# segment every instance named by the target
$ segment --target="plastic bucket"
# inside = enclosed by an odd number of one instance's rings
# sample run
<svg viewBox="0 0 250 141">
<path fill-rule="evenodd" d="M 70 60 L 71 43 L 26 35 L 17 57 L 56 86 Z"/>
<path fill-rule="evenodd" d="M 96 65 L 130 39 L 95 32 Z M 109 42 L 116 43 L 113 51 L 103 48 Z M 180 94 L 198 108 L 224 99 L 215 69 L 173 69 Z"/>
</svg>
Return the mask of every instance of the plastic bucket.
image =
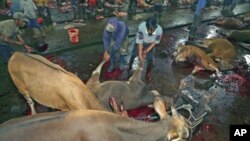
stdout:
<svg viewBox="0 0 250 141">
<path fill-rule="evenodd" d="M 43 22 L 43 18 L 39 17 L 38 19 L 37 17 L 37 22 L 38 24 L 42 24 Z"/>
<path fill-rule="evenodd" d="M 79 42 L 79 30 L 75 28 L 69 28 L 68 30 L 69 40 L 72 41 L 70 42 L 74 44 Z"/>
</svg>

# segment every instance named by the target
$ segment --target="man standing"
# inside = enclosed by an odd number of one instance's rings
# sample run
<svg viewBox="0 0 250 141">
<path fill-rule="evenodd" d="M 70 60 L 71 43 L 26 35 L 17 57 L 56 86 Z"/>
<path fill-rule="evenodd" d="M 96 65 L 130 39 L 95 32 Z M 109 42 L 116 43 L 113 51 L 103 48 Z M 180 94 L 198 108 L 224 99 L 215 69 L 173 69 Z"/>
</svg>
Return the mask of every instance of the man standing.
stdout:
<svg viewBox="0 0 250 141">
<path fill-rule="evenodd" d="M 15 12 L 13 16 L 14 19 L 2 21 L 0 23 L 0 52 L 1 58 L 5 64 L 6 63 L 7 63 L 14 50 L 13 49 L 11 46 L 11 44 L 19 45 L 24 47 L 29 50 L 32 49 L 27 45 L 26 45 L 24 41 L 20 35 L 20 32 L 19 27 L 23 27 L 25 24 L 26 19 L 24 14 L 19 12 Z M 16 39 L 18 40 L 15 40 Z"/>
<path fill-rule="evenodd" d="M 12 15 L 16 12 L 20 12 L 21 11 L 20 6 L 20 0 L 7 0 L 7 4 L 9 7 Z"/>
<path fill-rule="evenodd" d="M 194 16 L 193 25 L 192 23 L 191 29 L 189 35 L 189 39 L 192 40 L 195 38 L 196 38 L 196 31 L 198 26 L 200 26 L 203 16 L 204 9 L 206 6 L 206 0 L 199 0 L 197 5 L 196 8 Z"/>
<path fill-rule="evenodd" d="M 151 72 L 153 65 L 153 60 L 155 52 L 155 48 L 158 43 L 159 45 L 162 36 L 162 32 L 163 32 L 162 28 L 157 22 L 156 18 L 154 17 L 150 17 L 145 21 L 140 24 L 136 35 L 136 41 L 137 47 L 135 47 L 133 53 L 131 57 L 130 66 L 130 71 L 132 68 L 131 69 L 133 60 L 138 54 L 140 66 L 142 66 L 145 59 L 147 62 L 146 79 L 147 82 L 150 82 L 152 78 L 151 77 Z"/>
<path fill-rule="evenodd" d="M 154 16 L 157 18 L 158 22 L 161 18 L 163 9 L 163 6 L 167 6 L 168 2 L 168 0 L 154 0 Z"/>
<path fill-rule="evenodd" d="M 34 35 L 33 36 L 35 39 L 37 36 L 35 34 L 34 28 L 36 28 L 40 31 L 42 36 L 45 37 L 45 34 L 43 29 L 42 26 L 38 24 L 37 19 L 37 8 L 34 2 L 32 1 L 34 0 L 20 0 L 20 6 L 24 13 L 26 15 L 29 20 L 28 28 L 29 27 L 30 29 L 31 27 Z"/>
<path fill-rule="evenodd" d="M 103 57 L 105 61 L 108 61 L 110 58 L 110 67 L 108 68 L 108 72 L 112 72 L 115 66 L 115 62 L 119 59 L 120 65 L 119 63 L 120 70 L 124 70 L 125 69 L 127 64 L 126 65 L 125 57 L 128 53 L 128 37 L 129 33 L 128 26 L 124 23 L 126 22 L 121 21 L 114 17 L 109 19 L 104 30 L 103 37 L 103 46 L 104 52 Z"/>
<path fill-rule="evenodd" d="M 136 15 L 137 5 L 137 0 L 129 0 L 128 13 L 129 18 L 132 19 L 134 15 L 135 16 Z"/>
</svg>

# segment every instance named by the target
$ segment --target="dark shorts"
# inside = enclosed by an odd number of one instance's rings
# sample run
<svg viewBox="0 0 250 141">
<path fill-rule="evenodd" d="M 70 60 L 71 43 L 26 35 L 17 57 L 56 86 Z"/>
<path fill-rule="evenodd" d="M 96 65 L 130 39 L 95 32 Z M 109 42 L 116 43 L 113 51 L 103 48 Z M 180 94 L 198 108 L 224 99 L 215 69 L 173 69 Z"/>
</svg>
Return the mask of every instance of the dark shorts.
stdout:
<svg viewBox="0 0 250 141">
<path fill-rule="evenodd" d="M 41 27 L 42 26 L 38 24 L 37 19 L 29 19 L 28 28 L 36 28 L 40 29 Z"/>
<path fill-rule="evenodd" d="M 11 56 L 14 51 L 12 47 L 9 45 L 0 45 L 0 63 L 7 63 Z"/>
</svg>

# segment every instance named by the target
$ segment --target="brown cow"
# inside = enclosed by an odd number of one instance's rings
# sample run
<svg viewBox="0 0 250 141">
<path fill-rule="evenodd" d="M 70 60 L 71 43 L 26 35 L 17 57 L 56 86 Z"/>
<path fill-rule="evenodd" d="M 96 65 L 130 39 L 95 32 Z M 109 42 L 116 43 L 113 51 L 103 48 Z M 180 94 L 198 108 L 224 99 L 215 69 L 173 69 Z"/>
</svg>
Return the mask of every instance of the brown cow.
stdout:
<svg viewBox="0 0 250 141">
<path fill-rule="evenodd" d="M 227 28 L 234 29 L 241 29 L 245 27 L 246 25 L 245 23 L 238 19 L 231 17 L 220 17 L 222 18 L 218 18 L 215 22 L 216 25 L 219 25 Z"/>
<path fill-rule="evenodd" d="M 218 68 L 216 63 L 202 50 L 199 48 L 195 46 L 189 45 L 182 45 L 177 48 L 177 52 L 174 54 L 175 58 L 176 63 L 177 62 L 181 61 L 179 62 L 187 61 L 195 65 L 195 67 L 192 72 L 192 74 L 194 74 L 200 70 L 207 70 L 216 71 L 216 74 L 219 76 L 221 76 L 221 74 Z"/>
<path fill-rule="evenodd" d="M 44 113 L 10 120 L 0 125 L 0 140 L 3 141 L 157 141 L 185 141 L 189 137 L 190 133 L 188 122 L 181 115 L 177 113 L 176 109 L 172 107 L 172 117 L 167 113 L 162 99 L 158 97 L 156 97 L 154 104 L 155 109 L 160 116 L 161 120 L 153 123 L 142 121 L 137 120 L 117 115 L 113 113 L 103 111 L 95 110 L 80 110 L 64 112 L 60 112 Z"/>
<path fill-rule="evenodd" d="M 8 65 L 8 69 L 12 79 L 19 91 L 26 99 L 32 111 L 32 114 L 35 114 L 34 103 L 32 98 L 39 103 L 45 105 L 49 107 L 58 109 L 63 111 L 74 110 L 87 109 L 106 110 L 99 101 L 96 97 L 89 89 L 78 77 L 71 73 L 66 71 L 58 65 L 54 64 L 43 57 L 39 55 L 28 54 L 17 52 L 12 55 L 9 61 Z"/>
<path fill-rule="evenodd" d="M 212 52 L 207 55 L 212 58 L 215 61 L 219 62 L 219 68 L 222 69 L 231 69 L 232 67 L 231 63 L 236 56 L 236 52 L 235 48 L 233 44 L 227 40 L 222 38 L 213 38 L 209 39 L 205 39 L 201 40 L 202 46 L 203 47 L 210 49 Z"/>
<path fill-rule="evenodd" d="M 99 79 L 100 79 L 100 75 L 101 69 L 103 65 L 106 62 L 102 61 L 93 73 L 91 77 L 86 84 L 87 87 L 95 94 L 105 107 L 110 109 L 109 102 L 108 102 L 110 97 L 112 97 L 116 98 L 118 105 L 121 105 L 123 101 L 121 100 L 124 99 L 124 108 L 127 109 L 131 109 L 150 104 L 152 104 L 154 100 L 155 95 L 159 95 L 157 91 L 153 90 L 149 92 L 145 84 L 141 79 L 141 73 L 142 69 L 138 68 L 134 73 L 132 77 L 127 81 L 118 81 L 114 80 L 106 81 L 101 83 Z M 167 103 L 170 99 L 165 96 L 162 96 Z"/>
<path fill-rule="evenodd" d="M 242 18 L 244 22 L 249 23 L 250 21 L 250 13 L 247 14 L 243 15 L 242 14 Z"/>
</svg>

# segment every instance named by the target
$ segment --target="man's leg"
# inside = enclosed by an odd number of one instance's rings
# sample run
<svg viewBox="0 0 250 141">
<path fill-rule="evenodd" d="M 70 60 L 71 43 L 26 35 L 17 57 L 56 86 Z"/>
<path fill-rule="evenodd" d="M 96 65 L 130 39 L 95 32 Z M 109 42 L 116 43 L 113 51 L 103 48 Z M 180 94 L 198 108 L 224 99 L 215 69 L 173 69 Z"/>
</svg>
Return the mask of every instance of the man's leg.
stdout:
<svg viewBox="0 0 250 141">
<path fill-rule="evenodd" d="M 33 38 L 37 38 L 36 34 L 35 36 L 35 32 L 34 28 L 36 28 L 40 31 L 41 35 L 41 36 L 45 37 L 45 35 L 43 27 L 39 24 L 38 24 L 36 19 L 29 19 L 30 22 L 28 27 L 32 29 L 33 33 Z"/>
<path fill-rule="evenodd" d="M 0 45 L 0 51 L 1 63 L 5 63 L 4 64 L 8 62 L 11 56 L 14 51 L 12 47 L 9 45 Z"/>
<path fill-rule="evenodd" d="M 137 0 L 130 0 L 128 12 L 129 12 L 129 17 L 134 18 L 132 17 L 136 15 L 137 5 Z"/>
<path fill-rule="evenodd" d="M 126 60 L 127 55 L 121 55 L 120 53 L 120 66 L 119 67 L 122 72 L 121 76 L 121 80 L 127 80 L 128 78 L 128 73 L 129 75 L 128 68 L 128 63 L 127 65 L 125 58 Z"/>
<path fill-rule="evenodd" d="M 154 15 L 157 19 L 159 22 L 161 18 L 161 16 L 163 9 L 162 5 L 154 5 Z"/>
<path fill-rule="evenodd" d="M 152 75 L 153 61 L 154 56 L 155 52 L 155 47 L 153 50 L 152 48 L 152 52 L 151 50 L 147 55 L 147 59 L 146 57 L 147 61 L 147 66 L 145 79 L 148 84 L 151 80 L 152 82 Z"/>
<path fill-rule="evenodd" d="M 120 70 L 124 70 L 124 69 L 128 68 L 128 64 L 126 60 L 128 58 L 126 58 L 129 54 L 129 48 L 130 50 L 128 42 L 128 37 L 126 37 L 123 41 L 121 47 L 119 49 L 119 64 Z"/>
<path fill-rule="evenodd" d="M 132 11 L 133 1 L 135 0 L 129 0 L 128 10 L 127 13 L 128 11 L 128 16 L 131 16 L 132 15 Z"/>
<path fill-rule="evenodd" d="M 135 43 L 132 51 L 132 54 L 130 58 L 129 65 L 129 70 L 128 68 L 129 75 L 132 75 L 133 71 L 132 73 L 133 69 L 133 67 L 132 69 L 135 58 L 138 56 L 138 48 Z"/>
<path fill-rule="evenodd" d="M 199 16 L 195 15 L 194 18 L 193 23 L 190 30 L 189 35 L 189 36 L 191 39 L 196 38 L 196 34 L 197 28 L 201 23 L 201 16 Z"/>
</svg>

